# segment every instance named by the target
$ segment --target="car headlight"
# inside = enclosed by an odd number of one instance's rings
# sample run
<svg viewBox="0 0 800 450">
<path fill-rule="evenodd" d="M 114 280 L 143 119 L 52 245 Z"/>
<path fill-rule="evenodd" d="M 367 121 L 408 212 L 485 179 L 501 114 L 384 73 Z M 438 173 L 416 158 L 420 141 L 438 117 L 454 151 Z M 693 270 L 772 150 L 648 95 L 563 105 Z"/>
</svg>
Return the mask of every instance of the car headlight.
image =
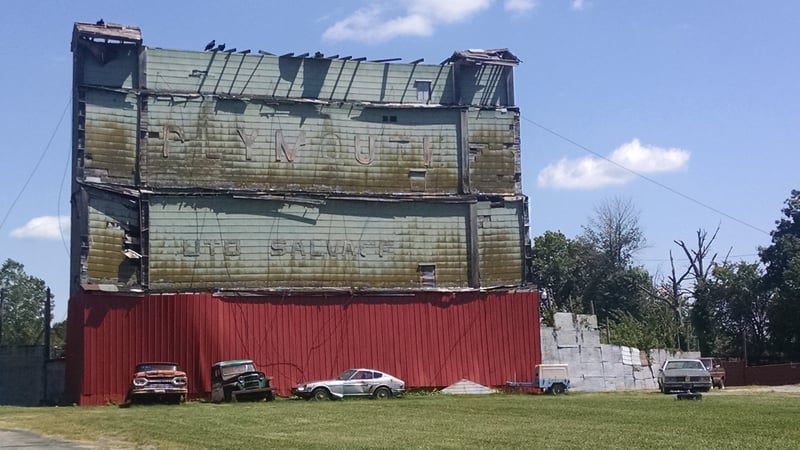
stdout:
<svg viewBox="0 0 800 450">
<path fill-rule="evenodd" d="M 173 377 L 172 383 L 176 385 L 184 385 L 188 382 L 187 381 L 186 377 L 175 377 L 174 379 Z"/>
<path fill-rule="evenodd" d="M 306 387 L 306 385 L 300 385 L 302 386 L 297 386 L 297 391 L 305 391 Z"/>
<path fill-rule="evenodd" d="M 145 386 L 148 382 L 149 381 L 145 378 L 141 377 L 138 377 L 133 379 L 133 384 L 138 387 L 140 387 Z"/>
</svg>

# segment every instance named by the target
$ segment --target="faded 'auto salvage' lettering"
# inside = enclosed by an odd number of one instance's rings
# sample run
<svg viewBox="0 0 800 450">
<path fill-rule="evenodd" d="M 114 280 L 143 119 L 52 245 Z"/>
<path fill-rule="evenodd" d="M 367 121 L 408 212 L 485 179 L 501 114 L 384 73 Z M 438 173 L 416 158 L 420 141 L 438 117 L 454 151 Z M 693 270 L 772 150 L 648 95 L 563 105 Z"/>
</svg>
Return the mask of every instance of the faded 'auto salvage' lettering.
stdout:
<svg viewBox="0 0 800 450">
<path fill-rule="evenodd" d="M 316 258 L 323 257 L 365 257 L 372 255 L 383 257 L 389 254 L 393 254 L 396 247 L 396 242 L 387 240 L 361 240 L 357 241 L 343 240 L 272 240 L 270 246 L 270 255 L 278 257 L 284 256 Z"/>
<path fill-rule="evenodd" d="M 397 245 L 395 241 L 387 240 L 359 240 L 355 241 L 347 240 L 281 240 L 271 240 L 269 246 L 269 255 L 275 257 L 308 258 L 365 258 L 371 256 L 383 257 L 394 254 Z M 204 254 L 212 256 L 221 255 L 228 257 L 241 256 L 241 248 L 240 240 L 184 240 L 182 243 L 183 257 L 196 257 Z"/>
</svg>

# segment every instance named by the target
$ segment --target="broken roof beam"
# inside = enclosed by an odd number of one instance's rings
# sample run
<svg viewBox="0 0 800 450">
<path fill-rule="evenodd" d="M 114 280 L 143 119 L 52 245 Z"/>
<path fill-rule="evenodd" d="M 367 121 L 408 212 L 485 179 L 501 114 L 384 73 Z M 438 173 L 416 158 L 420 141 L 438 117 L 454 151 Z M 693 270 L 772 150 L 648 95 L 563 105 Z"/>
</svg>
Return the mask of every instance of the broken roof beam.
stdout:
<svg viewBox="0 0 800 450">
<path fill-rule="evenodd" d="M 473 49 L 458 51 L 454 52 L 452 56 L 442 62 L 442 64 L 463 62 L 479 64 L 485 64 L 511 66 L 516 66 L 522 61 L 507 49 L 503 48 L 501 49 Z"/>
</svg>

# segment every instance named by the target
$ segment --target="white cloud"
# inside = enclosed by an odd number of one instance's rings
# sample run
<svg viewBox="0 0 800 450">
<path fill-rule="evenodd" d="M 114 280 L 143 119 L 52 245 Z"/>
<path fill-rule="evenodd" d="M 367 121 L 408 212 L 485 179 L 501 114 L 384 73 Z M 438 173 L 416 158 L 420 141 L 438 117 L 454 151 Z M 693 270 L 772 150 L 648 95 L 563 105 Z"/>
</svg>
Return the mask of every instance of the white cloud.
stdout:
<svg viewBox="0 0 800 450">
<path fill-rule="evenodd" d="M 69 216 L 42 216 L 30 220 L 23 226 L 12 230 L 10 234 L 12 237 L 42 239 L 58 240 L 62 238 L 62 232 L 66 237 L 69 233 L 70 220 Z"/>
<path fill-rule="evenodd" d="M 492 0 L 440 0 L 433 2 L 426 0 L 398 0 L 392 3 L 383 3 L 360 9 L 348 17 L 336 23 L 324 31 L 322 38 L 333 41 L 354 40 L 368 43 L 385 41 L 396 37 L 407 36 L 429 36 L 433 34 L 437 24 L 459 22 L 490 6 Z"/>
<path fill-rule="evenodd" d="M 573 10 L 580 11 L 584 9 L 584 0 L 572 0 L 571 7 Z"/>
<path fill-rule="evenodd" d="M 504 7 L 506 11 L 515 12 L 524 12 L 533 9 L 538 6 L 537 0 L 505 0 L 505 4 Z"/>
<path fill-rule="evenodd" d="M 591 189 L 609 186 L 626 184 L 637 177 L 633 172 L 644 175 L 648 174 L 679 171 L 687 168 L 690 155 L 688 151 L 676 148 L 664 148 L 642 145 L 637 138 L 621 146 L 613 151 L 606 159 L 590 156 L 574 160 L 563 158 L 556 163 L 546 167 L 538 174 L 538 186 L 566 189 Z"/>
</svg>

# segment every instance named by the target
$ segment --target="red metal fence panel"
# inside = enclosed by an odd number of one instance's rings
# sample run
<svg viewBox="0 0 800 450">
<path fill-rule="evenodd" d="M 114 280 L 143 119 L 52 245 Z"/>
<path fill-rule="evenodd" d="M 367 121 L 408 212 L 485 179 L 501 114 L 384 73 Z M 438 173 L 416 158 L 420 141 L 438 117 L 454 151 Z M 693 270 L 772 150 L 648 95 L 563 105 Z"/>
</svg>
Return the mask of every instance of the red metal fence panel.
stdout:
<svg viewBox="0 0 800 450">
<path fill-rule="evenodd" d="M 726 385 L 731 386 L 762 385 L 767 386 L 775 386 L 795 384 L 800 384 L 800 363 L 793 363 L 777 364 L 757 366 L 745 366 L 743 361 L 726 361 L 722 363 L 726 370 Z"/>
<path fill-rule="evenodd" d="M 210 396 L 210 366 L 220 360 L 250 358 L 272 378 L 281 395 L 288 395 L 290 387 L 298 382 L 330 377 L 349 367 L 369 367 L 385 371 L 405 380 L 408 387 L 443 387 L 465 378 L 487 386 L 500 386 L 510 379 L 532 379 L 534 365 L 541 361 L 537 292 L 523 291 L 496 293 L 465 292 L 461 293 L 420 292 L 411 294 L 381 295 L 323 294 L 220 297 L 208 293 L 130 296 L 84 291 L 69 300 L 66 399 L 85 406 L 122 401 L 135 364 L 144 361 L 176 361 L 189 377 L 190 399 Z"/>
</svg>

